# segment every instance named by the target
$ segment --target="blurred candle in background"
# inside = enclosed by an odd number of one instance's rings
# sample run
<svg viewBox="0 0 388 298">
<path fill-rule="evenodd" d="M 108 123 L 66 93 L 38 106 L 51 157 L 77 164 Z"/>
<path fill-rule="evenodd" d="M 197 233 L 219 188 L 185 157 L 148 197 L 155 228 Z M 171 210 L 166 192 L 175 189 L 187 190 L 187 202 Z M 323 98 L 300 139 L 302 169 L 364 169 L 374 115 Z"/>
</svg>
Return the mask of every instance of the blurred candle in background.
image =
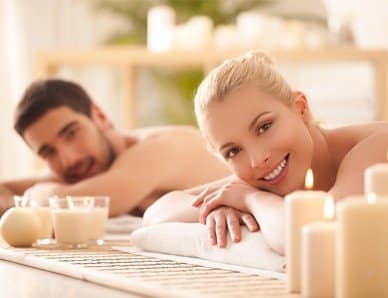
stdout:
<svg viewBox="0 0 388 298">
<path fill-rule="evenodd" d="M 168 6 L 156 6 L 148 10 L 147 21 L 147 46 L 150 51 L 161 52 L 170 50 L 172 47 L 173 38 L 175 23 L 175 10 Z"/>
<path fill-rule="evenodd" d="M 310 190 L 306 191 L 296 191 L 290 194 L 285 197 L 286 239 L 286 248 L 287 272 L 287 288 L 289 292 L 301 292 L 301 230 L 304 225 L 316 221 L 322 220 L 324 213 L 324 207 L 326 200 L 330 197 L 328 193 L 321 191 L 315 191 Z M 313 185 L 313 175 L 311 169 L 308 169 L 306 176 L 306 189 L 312 189 Z"/>
</svg>

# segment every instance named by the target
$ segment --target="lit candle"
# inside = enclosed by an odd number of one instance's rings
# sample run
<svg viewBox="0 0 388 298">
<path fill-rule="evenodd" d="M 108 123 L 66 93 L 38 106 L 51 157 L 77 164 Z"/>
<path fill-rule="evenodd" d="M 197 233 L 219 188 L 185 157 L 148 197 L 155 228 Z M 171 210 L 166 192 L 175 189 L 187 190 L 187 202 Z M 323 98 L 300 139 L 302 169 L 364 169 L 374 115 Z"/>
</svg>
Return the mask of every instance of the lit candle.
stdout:
<svg viewBox="0 0 388 298">
<path fill-rule="evenodd" d="M 304 226 L 302 229 L 302 248 L 301 252 L 302 260 L 301 262 L 302 274 L 301 278 L 302 282 L 302 297 L 334 297 L 334 283 L 335 279 L 334 275 L 335 269 L 335 223 L 330 221 L 334 215 L 334 202 L 332 198 L 326 200 L 324 216 L 326 221 L 315 222 Z"/>
<path fill-rule="evenodd" d="M 289 292 L 300 292 L 301 288 L 301 230 L 303 225 L 323 219 L 325 201 L 330 197 L 326 192 L 320 191 L 310 191 L 296 191 L 286 196 L 285 201 L 286 235 L 286 249 L 287 271 L 287 288 Z M 313 177 L 312 172 L 310 169 L 306 175 L 306 188 L 311 189 L 313 185 Z"/>
<path fill-rule="evenodd" d="M 337 261 L 336 292 L 337 296 L 345 298 L 350 297 L 354 298 L 377 297 L 387 297 L 388 291 L 388 200 L 384 199 L 380 200 L 372 193 L 366 200 L 364 196 L 354 196 L 346 199 L 342 202 L 338 203 L 337 216 L 338 221 L 337 238 Z"/>
<path fill-rule="evenodd" d="M 172 7 L 162 5 L 151 8 L 148 12 L 147 19 L 147 46 L 150 51 L 160 52 L 170 50 L 172 46 L 174 30 L 175 22 L 175 12 Z"/>
<path fill-rule="evenodd" d="M 365 171 L 365 177 L 364 181 L 365 185 L 364 184 L 365 194 L 374 193 L 378 196 L 388 196 L 388 163 L 380 163 L 369 167 Z"/>
</svg>

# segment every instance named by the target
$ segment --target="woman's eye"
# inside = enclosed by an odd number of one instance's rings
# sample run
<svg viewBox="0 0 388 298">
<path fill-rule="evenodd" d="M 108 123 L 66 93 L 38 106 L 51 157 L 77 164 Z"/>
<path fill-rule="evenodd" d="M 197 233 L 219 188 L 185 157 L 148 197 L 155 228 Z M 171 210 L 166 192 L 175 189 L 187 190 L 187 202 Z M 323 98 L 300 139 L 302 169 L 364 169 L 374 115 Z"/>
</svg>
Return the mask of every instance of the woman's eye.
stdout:
<svg viewBox="0 0 388 298">
<path fill-rule="evenodd" d="M 259 126 L 257 130 L 258 134 L 262 134 L 263 133 L 271 127 L 272 123 L 273 122 L 269 122 L 267 123 L 266 123 L 261 126 Z"/>
<path fill-rule="evenodd" d="M 232 148 L 226 152 L 225 157 L 227 159 L 233 158 L 234 157 L 239 153 L 241 149 L 237 147 L 233 148 Z"/>
</svg>

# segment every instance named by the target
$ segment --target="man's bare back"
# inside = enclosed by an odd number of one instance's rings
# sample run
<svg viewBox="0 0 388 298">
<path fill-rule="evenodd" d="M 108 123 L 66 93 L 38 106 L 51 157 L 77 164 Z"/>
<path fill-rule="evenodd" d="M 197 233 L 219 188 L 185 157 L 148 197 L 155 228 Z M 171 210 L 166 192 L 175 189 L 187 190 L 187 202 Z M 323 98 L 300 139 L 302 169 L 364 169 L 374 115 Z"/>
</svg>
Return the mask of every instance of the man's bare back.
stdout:
<svg viewBox="0 0 388 298">
<path fill-rule="evenodd" d="M 227 176 L 230 172 L 219 160 L 206 150 L 204 141 L 196 128 L 172 126 L 135 129 L 125 133 L 115 129 L 103 111 L 95 105 L 79 85 L 61 80 L 47 80 L 33 83 L 26 91 L 16 110 L 15 129 L 27 144 L 31 150 L 41 157 L 50 170 L 51 175 L 44 177 L 34 177 L 27 179 L 0 183 L 0 199 L 2 211 L 11 205 L 12 195 L 26 193 L 33 197 L 63 196 L 68 195 L 80 196 L 85 195 L 107 195 L 111 197 L 110 216 L 129 212 L 137 207 L 143 210 L 159 196 L 171 190 L 189 188 Z"/>
</svg>

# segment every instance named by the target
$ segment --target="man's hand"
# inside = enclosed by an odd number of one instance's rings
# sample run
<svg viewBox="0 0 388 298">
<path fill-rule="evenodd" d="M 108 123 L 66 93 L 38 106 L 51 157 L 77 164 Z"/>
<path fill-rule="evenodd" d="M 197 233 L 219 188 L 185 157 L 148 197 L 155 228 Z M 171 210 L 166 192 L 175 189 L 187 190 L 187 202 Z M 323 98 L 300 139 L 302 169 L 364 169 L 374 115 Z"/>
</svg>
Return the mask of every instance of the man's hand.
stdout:
<svg viewBox="0 0 388 298">
<path fill-rule="evenodd" d="M 251 213 L 246 204 L 246 197 L 250 194 L 259 192 L 259 190 L 240 180 L 236 180 L 228 183 L 218 188 L 207 189 L 197 196 L 193 202 L 193 206 L 200 208 L 200 214 L 199 221 L 203 224 L 205 224 L 208 214 L 213 210 L 221 206 L 226 206 L 234 208 L 246 213 Z"/>
<path fill-rule="evenodd" d="M 13 198 L 14 194 L 15 193 L 11 192 L 8 188 L 7 189 L 4 185 L 0 184 L 0 216 L 8 209 L 14 206 Z"/>
<path fill-rule="evenodd" d="M 33 199 L 47 198 L 51 196 L 56 195 L 58 190 L 63 184 L 54 182 L 45 182 L 41 183 L 38 183 L 31 187 L 26 190 L 25 195 Z"/>
<path fill-rule="evenodd" d="M 231 238 L 234 242 L 239 242 L 241 239 L 241 229 L 240 224 L 246 225 L 249 231 L 254 232 L 259 231 L 259 226 L 257 222 L 254 217 L 250 214 L 242 212 L 232 208 L 226 207 L 220 207 L 210 212 L 206 219 L 206 225 L 208 229 L 209 237 L 212 245 L 217 245 L 221 248 L 226 247 L 227 243 L 227 232 L 229 231 Z"/>
</svg>

